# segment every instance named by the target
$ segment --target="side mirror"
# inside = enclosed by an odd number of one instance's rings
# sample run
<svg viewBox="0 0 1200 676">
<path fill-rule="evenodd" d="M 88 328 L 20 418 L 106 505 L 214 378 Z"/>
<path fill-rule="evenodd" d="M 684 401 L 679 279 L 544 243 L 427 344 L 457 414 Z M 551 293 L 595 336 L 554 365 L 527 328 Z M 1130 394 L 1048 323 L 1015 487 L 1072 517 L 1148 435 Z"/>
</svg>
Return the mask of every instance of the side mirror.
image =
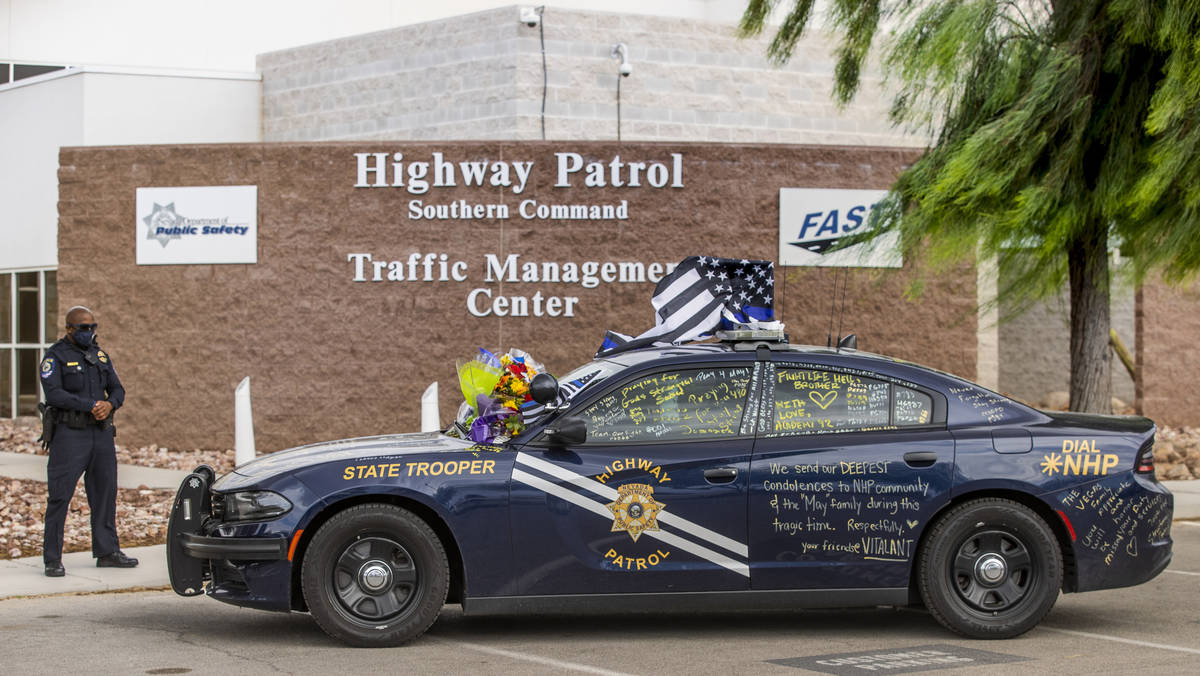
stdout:
<svg viewBox="0 0 1200 676">
<path fill-rule="evenodd" d="M 553 402 L 558 398 L 559 386 L 555 377 L 547 373 L 540 373 L 535 375 L 530 384 L 530 395 L 535 402 L 545 405 Z"/>
<path fill-rule="evenodd" d="M 585 421 L 581 418 L 568 417 L 557 421 L 545 429 L 546 440 L 552 448 L 584 443 L 586 441 L 587 431 Z"/>
</svg>

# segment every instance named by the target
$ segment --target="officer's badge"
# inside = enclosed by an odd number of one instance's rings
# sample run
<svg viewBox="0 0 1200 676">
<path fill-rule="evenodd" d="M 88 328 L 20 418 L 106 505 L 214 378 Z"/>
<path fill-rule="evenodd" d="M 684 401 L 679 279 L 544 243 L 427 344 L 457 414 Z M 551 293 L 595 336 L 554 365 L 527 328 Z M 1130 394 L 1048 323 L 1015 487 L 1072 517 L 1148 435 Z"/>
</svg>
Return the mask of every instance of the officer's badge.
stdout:
<svg viewBox="0 0 1200 676">
<path fill-rule="evenodd" d="M 52 375 L 54 367 L 54 361 L 53 357 L 46 357 L 41 364 L 41 376 L 44 380 Z"/>
<path fill-rule="evenodd" d="M 99 361 L 103 363 L 107 363 L 108 361 L 107 355 L 101 350 L 98 350 L 98 355 Z"/>
<path fill-rule="evenodd" d="M 647 484 L 630 483 L 618 486 L 618 496 L 615 501 L 606 505 L 614 516 L 611 532 L 626 531 L 635 543 L 644 531 L 660 531 L 656 519 L 665 504 L 653 499 L 653 487 Z"/>
</svg>

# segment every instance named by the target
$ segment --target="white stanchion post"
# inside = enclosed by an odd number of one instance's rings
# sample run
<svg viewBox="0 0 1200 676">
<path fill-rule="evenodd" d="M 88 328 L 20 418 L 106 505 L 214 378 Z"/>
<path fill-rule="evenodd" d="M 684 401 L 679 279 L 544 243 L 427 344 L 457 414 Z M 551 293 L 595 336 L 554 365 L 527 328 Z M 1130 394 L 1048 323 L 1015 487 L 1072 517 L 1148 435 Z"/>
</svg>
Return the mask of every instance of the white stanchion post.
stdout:
<svg viewBox="0 0 1200 676">
<path fill-rule="evenodd" d="M 256 452 L 254 437 L 250 389 L 250 379 L 247 375 L 237 386 L 235 390 L 235 463 L 238 467 L 254 459 Z"/>
<path fill-rule="evenodd" d="M 441 431 L 438 395 L 438 381 L 433 381 L 424 392 L 421 398 L 421 432 Z"/>
</svg>

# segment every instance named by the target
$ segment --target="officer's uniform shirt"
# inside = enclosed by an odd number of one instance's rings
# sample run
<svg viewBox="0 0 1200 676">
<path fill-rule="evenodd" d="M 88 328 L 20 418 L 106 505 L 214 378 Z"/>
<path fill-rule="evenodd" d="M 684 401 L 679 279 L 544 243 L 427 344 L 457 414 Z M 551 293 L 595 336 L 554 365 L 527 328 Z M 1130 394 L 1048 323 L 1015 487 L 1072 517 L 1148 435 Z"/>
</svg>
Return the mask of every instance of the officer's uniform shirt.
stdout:
<svg viewBox="0 0 1200 676">
<path fill-rule="evenodd" d="M 47 404 L 57 409 L 90 412 L 96 401 L 106 400 L 112 404 L 114 411 L 122 405 L 125 393 L 110 358 L 94 341 L 86 353 L 68 337 L 64 337 L 49 348 L 41 364 L 41 378 Z"/>
<path fill-rule="evenodd" d="M 48 494 L 43 551 L 43 559 L 47 564 L 61 560 L 65 519 L 78 479 L 83 475 L 91 515 L 92 551 L 97 558 L 119 551 L 118 535 L 115 524 L 115 505 L 117 489 L 117 468 L 113 426 L 95 420 L 90 412 L 97 401 L 109 401 L 115 411 L 123 404 L 125 393 L 109 356 L 94 342 L 86 351 L 78 346 L 66 336 L 49 348 L 41 364 L 40 375 L 47 405 L 65 413 L 69 411 L 85 424 L 71 428 L 60 413 L 49 448 L 48 473 Z"/>
</svg>

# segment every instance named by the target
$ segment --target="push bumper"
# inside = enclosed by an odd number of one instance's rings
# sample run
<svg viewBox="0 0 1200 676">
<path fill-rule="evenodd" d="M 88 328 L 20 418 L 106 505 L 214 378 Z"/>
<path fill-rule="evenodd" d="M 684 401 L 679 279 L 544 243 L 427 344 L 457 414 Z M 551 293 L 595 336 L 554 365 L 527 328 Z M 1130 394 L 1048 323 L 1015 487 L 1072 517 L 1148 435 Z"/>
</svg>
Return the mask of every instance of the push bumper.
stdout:
<svg viewBox="0 0 1200 676">
<path fill-rule="evenodd" d="M 194 596 L 204 593 L 204 582 L 213 579 L 211 562 L 215 560 L 236 561 L 273 561 L 286 559 L 288 543 L 284 537 L 239 538 L 233 537 L 214 537 L 203 534 L 205 521 L 211 518 L 211 508 L 209 487 L 215 478 L 212 468 L 202 465 L 184 479 L 176 495 L 169 520 L 167 536 L 167 565 L 172 588 L 180 596 Z"/>
<path fill-rule="evenodd" d="M 185 532 L 179 534 L 180 546 L 185 555 L 199 559 L 262 560 L 278 560 L 287 558 L 288 544 L 286 538 L 239 538 L 207 536 Z"/>
</svg>

